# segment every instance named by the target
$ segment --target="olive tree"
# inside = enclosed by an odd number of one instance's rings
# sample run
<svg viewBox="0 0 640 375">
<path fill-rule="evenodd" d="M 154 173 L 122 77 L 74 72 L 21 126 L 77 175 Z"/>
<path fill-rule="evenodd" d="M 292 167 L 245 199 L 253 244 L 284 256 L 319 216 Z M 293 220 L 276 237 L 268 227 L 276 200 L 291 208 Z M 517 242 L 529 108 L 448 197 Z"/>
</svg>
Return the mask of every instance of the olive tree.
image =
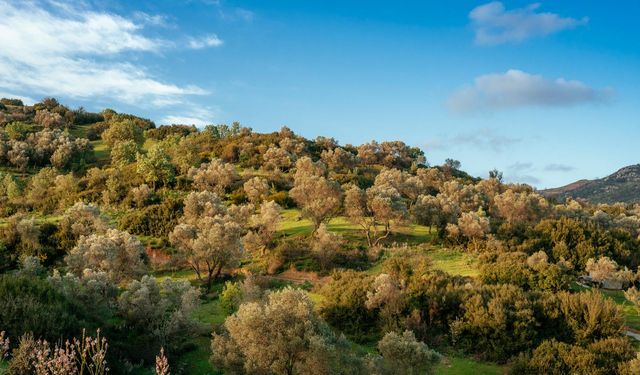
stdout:
<svg viewBox="0 0 640 375">
<path fill-rule="evenodd" d="M 428 347 L 425 343 L 418 341 L 412 331 L 407 330 L 400 334 L 393 332 L 387 333 L 378 343 L 378 349 L 384 360 L 384 364 L 386 368 L 390 373 L 402 375 L 410 375 L 427 374 L 432 372 L 434 367 L 441 359 L 441 355 Z"/>
<path fill-rule="evenodd" d="M 233 164 L 226 163 L 219 159 L 214 159 L 208 163 L 204 163 L 198 168 L 193 167 L 189 170 L 188 175 L 193 181 L 193 186 L 195 189 L 200 191 L 205 190 L 214 192 L 220 195 L 224 194 L 225 190 L 235 182 L 239 176 Z"/>
<path fill-rule="evenodd" d="M 369 246 L 376 247 L 380 245 L 381 241 L 388 237 L 391 233 L 391 228 L 392 222 L 400 222 L 407 216 L 407 208 L 398 191 L 391 186 L 386 185 L 380 186 L 374 186 L 365 190 L 353 185 L 345 193 L 344 207 L 345 213 L 349 220 L 361 227 L 365 234 Z"/>
<path fill-rule="evenodd" d="M 101 215 L 100 209 L 96 206 L 91 204 L 86 204 L 82 202 L 77 202 L 66 211 L 59 223 L 57 236 L 63 248 L 69 249 L 76 245 L 78 239 L 82 236 L 87 236 L 93 234 L 103 234 L 109 227 L 108 223 Z"/>
<path fill-rule="evenodd" d="M 243 187 L 249 201 L 255 204 L 260 202 L 265 199 L 269 192 L 269 185 L 265 179 L 258 177 L 254 177 L 244 182 Z"/>
<path fill-rule="evenodd" d="M 302 210 L 302 215 L 308 218 L 312 221 L 315 233 L 321 223 L 325 222 L 336 214 L 341 205 L 342 199 L 342 191 L 338 183 L 326 177 L 326 166 L 321 162 L 313 162 L 309 157 L 303 157 L 296 162 L 296 172 L 294 178 L 294 187 L 290 190 L 289 194 Z"/>
<path fill-rule="evenodd" d="M 82 275 L 86 269 L 106 272 L 113 281 L 118 282 L 137 278 L 147 273 L 147 257 L 142 243 L 135 237 L 126 232 L 110 229 L 103 234 L 95 234 L 80 237 L 78 243 L 65 258 L 68 269 L 76 275 Z"/>
<path fill-rule="evenodd" d="M 145 276 L 140 280 L 135 280 L 129 283 L 125 291 L 118 297 L 118 315 L 123 318 L 127 328 L 135 333 L 136 340 L 144 339 L 148 346 L 153 346 L 153 354 L 161 347 L 164 347 L 172 351 L 178 350 L 195 331 L 197 325 L 192 316 L 193 311 L 199 303 L 199 292 L 197 288 L 192 287 L 188 281 L 180 281 L 165 279 L 160 282 L 151 276 Z"/>
<path fill-rule="evenodd" d="M 218 277 L 224 267 L 236 264 L 242 257 L 244 250 L 241 239 L 244 230 L 225 206 L 217 194 L 206 191 L 190 193 L 185 200 L 184 214 L 180 219 L 178 224 L 170 235 L 170 239 L 177 249 L 179 255 L 196 273 L 199 280 L 206 283 L 208 289 L 214 279 Z"/>
<path fill-rule="evenodd" d="M 312 239 L 311 248 L 319 263 L 321 268 L 325 270 L 329 269 L 335 257 L 337 252 L 343 244 L 343 238 L 338 234 L 330 232 L 325 224 L 323 222 L 314 234 Z"/>
<path fill-rule="evenodd" d="M 358 373 L 360 368 L 354 358 L 348 358 L 350 353 L 344 339 L 336 338 L 330 329 L 317 315 L 313 307 L 313 303 L 304 291 L 290 288 L 286 288 L 269 294 L 264 301 L 243 303 L 236 312 L 225 320 L 223 333 L 214 334 L 211 345 L 213 355 L 211 359 L 216 366 L 235 373 L 306 374 L 337 374 Z"/>
</svg>

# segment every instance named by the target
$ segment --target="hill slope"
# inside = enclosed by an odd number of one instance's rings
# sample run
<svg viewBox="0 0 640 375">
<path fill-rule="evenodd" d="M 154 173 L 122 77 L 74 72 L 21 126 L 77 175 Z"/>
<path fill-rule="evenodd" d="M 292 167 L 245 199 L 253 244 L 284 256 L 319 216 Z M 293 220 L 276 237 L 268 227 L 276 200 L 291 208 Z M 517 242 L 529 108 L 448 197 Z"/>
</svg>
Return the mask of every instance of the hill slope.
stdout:
<svg viewBox="0 0 640 375">
<path fill-rule="evenodd" d="M 548 197 L 554 197 L 560 200 L 567 198 L 583 199 L 593 203 L 613 203 L 618 202 L 631 203 L 640 202 L 640 164 L 625 167 L 606 177 L 594 180 L 580 180 L 565 186 L 541 191 L 542 194 Z"/>
</svg>

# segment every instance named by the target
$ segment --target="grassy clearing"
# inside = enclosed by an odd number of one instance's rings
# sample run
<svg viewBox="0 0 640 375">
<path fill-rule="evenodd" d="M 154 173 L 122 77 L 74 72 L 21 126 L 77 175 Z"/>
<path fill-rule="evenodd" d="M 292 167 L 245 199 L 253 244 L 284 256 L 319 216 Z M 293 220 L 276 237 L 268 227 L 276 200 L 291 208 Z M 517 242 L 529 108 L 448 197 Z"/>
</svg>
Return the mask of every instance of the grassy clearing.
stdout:
<svg viewBox="0 0 640 375">
<path fill-rule="evenodd" d="M 413 225 L 401 226 L 394 228 L 393 233 L 388 242 L 406 243 L 412 245 L 419 244 L 430 241 L 434 238 L 435 232 L 431 229 L 422 225 L 411 224 Z M 282 214 L 282 220 L 278 230 L 283 234 L 288 236 L 295 235 L 307 235 L 311 234 L 313 230 L 313 226 L 310 220 L 301 217 L 300 210 L 296 209 L 285 209 Z M 331 219 L 327 225 L 330 231 L 341 234 L 346 240 L 364 243 L 366 241 L 361 227 L 352 223 L 345 217 L 340 216 Z"/>
<path fill-rule="evenodd" d="M 469 374 L 480 375 L 490 375 L 507 374 L 507 367 L 491 363 L 480 362 L 469 358 L 457 356 L 445 356 L 442 361 L 437 367 L 435 371 L 436 374 L 445 375 L 465 375 Z"/>
<path fill-rule="evenodd" d="M 479 272 L 477 268 L 475 259 L 470 255 L 458 249 L 453 249 L 434 246 L 426 249 L 424 253 L 430 256 L 433 261 L 433 266 L 435 269 L 439 269 L 453 275 L 476 277 Z M 367 270 L 367 273 L 374 275 L 381 273 L 381 261 L 375 265 Z"/>
<path fill-rule="evenodd" d="M 458 249 L 453 249 L 441 248 L 428 251 L 428 253 L 433 259 L 435 268 L 440 269 L 452 275 L 476 277 L 478 274 L 478 270 L 474 259 L 469 254 L 465 253 Z"/>
</svg>

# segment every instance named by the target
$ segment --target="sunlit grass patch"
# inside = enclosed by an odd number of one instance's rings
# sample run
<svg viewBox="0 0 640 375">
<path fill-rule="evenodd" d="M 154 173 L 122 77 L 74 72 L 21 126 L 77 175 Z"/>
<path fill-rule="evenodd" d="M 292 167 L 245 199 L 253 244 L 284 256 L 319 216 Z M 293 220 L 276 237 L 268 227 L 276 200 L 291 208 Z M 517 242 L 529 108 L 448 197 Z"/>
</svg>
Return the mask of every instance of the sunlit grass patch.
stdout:
<svg viewBox="0 0 640 375">
<path fill-rule="evenodd" d="M 453 355 L 455 356 L 445 356 L 439 365 L 438 364 L 435 370 L 435 374 L 450 375 L 466 375 L 470 374 L 477 375 L 490 375 L 507 374 L 507 367 L 491 363 L 481 362 L 469 358 Z"/>
</svg>

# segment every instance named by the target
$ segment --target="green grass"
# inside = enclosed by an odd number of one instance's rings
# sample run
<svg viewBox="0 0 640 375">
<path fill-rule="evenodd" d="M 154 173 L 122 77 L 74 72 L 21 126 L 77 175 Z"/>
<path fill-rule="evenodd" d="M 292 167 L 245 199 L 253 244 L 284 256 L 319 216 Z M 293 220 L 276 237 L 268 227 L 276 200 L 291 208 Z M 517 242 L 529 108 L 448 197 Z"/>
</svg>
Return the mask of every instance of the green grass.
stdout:
<svg viewBox="0 0 640 375">
<path fill-rule="evenodd" d="M 468 254 L 458 249 L 452 249 L 433 246 L 423 252 L 433 259 L 433 268 L 442 270 L 452 275 L 475 277 L 478 275 L 478 271 L 475 260 Z M 370 274 L 375 275 L 381 273 L 381 261 L 366 271 Z"/>
<path fill-rule="evenodd" d="M 440 364 L 436 368 L 435 373 L 441 375 L 465 375 L 469 374 L 478 375 L 491 375 L 504 374 L 508 371 L 506 367 L 491 363 L 479 362 L 472 359 L 458 356 L 445 356 Z"/>
<path fill-rule="evenodd" d="M 101 140 L 97 140 L 91 142 L 94 148 L 94 155 L 96 159 L 96 164 L 101 166 L 110 163 L 110 151 L 107 145 Z"/>
<path fill-rule="evenodd" d="M 211 355 L 210 346 L 211 337 L 208 335 L 202 335 L 191 340 L 190 343 L 193 349 L 181 355 L 179 360 L 184 366 L 184 373 L 189 374 L 199 375 L 222 374 L 222 372 L 214 368 L 209 361 Z M 193 313 L 193 317 L 198 321 L 210 327 L 209 332 L 216 326 L 223 324 L 227 316 L 226 312 L 221 308 L 219 299 L 215 298 L 209 298 L 197 307 Z M 188 273 L 172 273 L 179 279 L 190 279 L 191 275 Z M 220 289 L 221 285 L 216 284 L 213 289 Z"/>
<path fill-rule="evenodd" d="M 413 245 L 430 241 L 434 238 L 435 232 L 424 226 L 414 224 L 393 228 L 393 232 L 387 242 L 407 243 Z M 311 234 L 313 230 L 313 226 L 310 220 L 301 217 L 300 210 L 296 209 L 285 209 L 282 214 L 282 220 L 279 227 L 279 231 L 283 234 L 288 236 L 295 235 L 307 235 Z M 346 240 L 362 242 L 366 241 L 365 236 L 360 226 L 351 222 L 345 217 L 340 216 L 331 219 L 327 225 L 330 231 L 341 234 Z"/>
<path fill-rule="evenodd" d="M 211 353 L 210 350 L 210 338 L 204 337 L 199 337 L 192 342 L 195 346 L 194 350 L 188 352 L 181 356 L 180 360 L 184 365 L 184 373 L 196 375 L 200 375 L 223 374 L 223 372 L 213 367 L 209 361 Z"/>
<path fill-rule="evenodd" d="M 218 299 L 216 299 L 203 303 L 197 307 L 193 313 L 193 317 L 197 320 L 203 323 L 211 325 L 219 325 L 223 323 L 227 316 L 226 312 L 222 308 Z"/>
<path fill-rule="evenodd" d="M 470 257 L 469 255 L 457 249 L 440 248 L 428 251 L 428 253 L 433 259 L 435 268 L 440 269 L 452 275 L 469 276 L 474 277 L 478 275 L 478 270 L 475 264 L 475 260 Z"/>
</svg>

